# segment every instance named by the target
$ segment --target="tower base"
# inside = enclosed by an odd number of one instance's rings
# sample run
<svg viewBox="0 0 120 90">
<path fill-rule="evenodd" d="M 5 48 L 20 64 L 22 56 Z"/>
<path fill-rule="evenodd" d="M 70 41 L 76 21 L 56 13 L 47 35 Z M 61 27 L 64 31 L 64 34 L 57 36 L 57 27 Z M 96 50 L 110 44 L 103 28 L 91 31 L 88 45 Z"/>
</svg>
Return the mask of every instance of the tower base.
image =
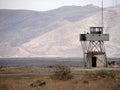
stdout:
<svg viewBox="0 0 120 90">
<path fill-rule="evenodd" d="M 94 67 L 107 67 L 107 61 L 106 54 L 103 52 L 88 52 L 89 53 L 86 53 L 85 57 L 86 63 L 85 62 L 86 66 L 87 67 L 89 68 Z"/>
</svg>

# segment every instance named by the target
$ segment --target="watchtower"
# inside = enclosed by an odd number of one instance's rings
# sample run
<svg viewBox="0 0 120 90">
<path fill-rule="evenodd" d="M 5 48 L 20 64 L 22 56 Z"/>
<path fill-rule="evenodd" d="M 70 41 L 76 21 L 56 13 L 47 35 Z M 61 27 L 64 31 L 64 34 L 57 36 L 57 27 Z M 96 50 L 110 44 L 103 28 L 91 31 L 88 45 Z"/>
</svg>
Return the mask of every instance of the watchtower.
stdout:
<svg viewBox="0 0 120 90">
<path fill-rule="evenodd" d="M 109 34 L 103 34 L 103 27 L 90 27 L 90 31 L 88 34 L 88 32 L 85 34 L 80 34 L 80 40 L 82 45 L 84 57 L 84 63 L 85 67 L 90 67 L 88 68 L 95 67 L 107 67 L 107 59 L 105 50 L 104 41 L 109 41 Z"/>
</svg>

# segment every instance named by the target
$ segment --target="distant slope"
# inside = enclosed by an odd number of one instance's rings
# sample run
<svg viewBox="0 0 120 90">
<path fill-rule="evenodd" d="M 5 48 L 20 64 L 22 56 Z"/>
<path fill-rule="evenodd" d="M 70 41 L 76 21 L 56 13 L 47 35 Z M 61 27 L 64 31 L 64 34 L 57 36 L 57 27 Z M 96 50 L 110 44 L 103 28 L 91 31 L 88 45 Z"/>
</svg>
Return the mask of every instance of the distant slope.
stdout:
<svg viewBox="0 0 120 90">
<path fill-rule="evenodd" d="M 100 8 L 93 5 L 88 5 L 84 7 L 78 6 L 67 6 L 59 8 L 54 10 L 43 12 L 32 11 L 22 10 L 0 10 L 0 56 L 3 57 L 82 57 L 82 52 L 81 45 L 79 41 L 79 34 L 88 31 L 90 26 L 100 26 L 101 20 L 101 12 L 99 12 Z M 110 34 L 110 42 L 107 42 L 106 46 L 107 53 L 110 57 L 119 55 L 120 53 L 120 49 L 119 45 L 120 43 L 119 39 L 120 35 L 119 33 L 120 23 L 120 8 L 115 8 L 117 9 L 106 9 L 104 12 L 104 16 L 105 32 L 111 33 Z"/>
<path fill-rule="evenodd" d="M 77 21 L 83 19 L 88 16 L 94 13 L 99 11 L 100 9 L 100 8 L 91 4 L 87 5 L 82 7 L 83 6 L 64 6 L 60 8 L 46 12 L 49 14 L 53 14 L 57 17 L 55 18 L 62 18 L 69 21 Z"/>
<path fill-rule="evenodd" d="M 64 20 L 69 20 L 69 18 L 66 19 L 66 17 L 70 15 L 73 16 L 78 19 L 81 18 L 83 18 L 85 14 L 88 15 L 93 13 L 97 11 L 99 9 L 91 6 L 79 7 L 74 6 L 70 7 L 69 6 L 67 7 L 63 7 L 53 10 L 45 12 L 30 11 L 26 10 L 4 10 L 6 9 L 0 10 L 0 51 L 0 56 L 6 56 L 4 57 L 11 56 L 12 56 L 18 52 L 18 47 L 25 43 L 30 41 L 35 38 L 40 36 L 48 32 L 58 28 L 61 27 L 61 22 Z M 92 12 L 84 11 L 84 8 L 87 9 L 87 8 L 92 10 L 90 11 Z M 74 8 L 74 12 L 68 9 L 73 8 Z M 83 13 L 79 13 L 79 11 L 83 11 Z M 65 14 L 66 10 L 68 12 Z M 60 12 L 57 11 L 61 10 L 60 11 Z"/>
<path fill-rule="evenodd" d="M 77 57 L 82 56 L 82 52 L 81 45 L 79 41 L 79 34 L 84 32 L 86 29 L 86 33 L 87 32 L 89 28 L 87 27 L 96 26 L 100 26 L 99 22 L 97 21 L 100 21 L 99 17 L 101 12 L 99 12 L 86 18 L 82 20 L 75 22 L 71 22 L 64 20 L 60 23 L 62 27 L 60 27 L 57 29 L 55 29 L 43 35 L 32 40 L 31 41 L 24 44 L 20 47 L 19 46 L 20 51 L 20 55 L 23 56 L 23 55 L 28 56 L 48 56 L 63 57 L 61 56 L 68 57 Z M 110 35 L 110 42 L 106 42 L 106 46 L 107 54 L 109 57 L 117 56 L 120 52 L 119 53 L 120 47 L 120 39 L 119 41 L 120 36 L 119 32 L 120 24 L 119 22 L 120 18 L 120 9 L 109 9 L 105 11 L 104 12 L 104 16 L 105 24 L 104 22 L 105 29 L 104 27 L 105 32 L 109 33 Z M 27 54 L 26 55 L 21 51 L 27 52 Z M 109 27 L 112 26 L 114 27 Z"/>
<path fill-rule="evenodd" d="M 59 8 L 51 11 L 43 12 L 32 11 L 22 10 L 0 10 L 0 41 L 2 42 L 6 41 L 10 43 L 8 44 L 14 44 L 13 46 L 19 45 L 23 43 L 32 39 L 33 38 L 43 34 L 56 28 L 57 27 L 59 27 L 59 24 L 56 23 L 59 22 L 57 23 L 61 22 L 63 20 L 68 20 L 68 21 L 72 19 L 72 18 L 78 20 L 81 18 L 85 18 L 85 16 L 89 15 L 99 10 L 97 9 L 100 9 L 93 6 L 89 5 L 84 7 L 76 6 L 68 6 Z M 4 41 L 3 39 L 4 37 Z M 15 37 L 17 38 L 14 38 Z M 9 42 L 10 41 L 12 42 Z"/>
</svg>

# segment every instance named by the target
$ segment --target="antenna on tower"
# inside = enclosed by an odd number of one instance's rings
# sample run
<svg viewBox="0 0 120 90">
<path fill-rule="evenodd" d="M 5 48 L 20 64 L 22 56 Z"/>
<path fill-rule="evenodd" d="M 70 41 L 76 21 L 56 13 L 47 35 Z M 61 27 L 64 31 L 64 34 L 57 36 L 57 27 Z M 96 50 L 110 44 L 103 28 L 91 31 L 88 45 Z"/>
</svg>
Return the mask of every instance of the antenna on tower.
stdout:
<svg viewBox="0 0 120 90">
<path fill-rule="evenodd" d="M 116 9 L 117 7 L 117 0 L 116 1 Z"/>
<path fill-rule="evenodd" d="M 112 0 L 113 6 L 113 8 L 117 8 L 118 6 L 117 2 L 118 4 L 118 1 L 116 0 Z"/>
<path fill-rule="evenodd" d="M 102 13 L 101 17 L 102 21 L 101 19 L 101 26 L 103 27 L 104 26 L 103 19 L 103 13 L 104 15 L 103 10 L 103 0 L 102 1 L 101 5 L 102 4 L 101 10 L 102 8 L 102 12 L 101 15 Z"/>
</svg>

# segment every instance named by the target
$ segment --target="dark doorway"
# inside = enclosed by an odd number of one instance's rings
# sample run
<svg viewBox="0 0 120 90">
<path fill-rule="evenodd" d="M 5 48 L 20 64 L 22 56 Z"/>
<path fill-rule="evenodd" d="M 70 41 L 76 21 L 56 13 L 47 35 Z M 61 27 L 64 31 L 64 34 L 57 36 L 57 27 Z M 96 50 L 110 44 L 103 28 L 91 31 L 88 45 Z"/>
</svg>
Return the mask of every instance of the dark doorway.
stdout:
<svg viewBox="0 0 120 90">
<path fill-rule="evenodd" d="M 92 57 L 92 67 L 96 67 L 96 59 L 97 61 L 96 57 Z"/>
</svg>

